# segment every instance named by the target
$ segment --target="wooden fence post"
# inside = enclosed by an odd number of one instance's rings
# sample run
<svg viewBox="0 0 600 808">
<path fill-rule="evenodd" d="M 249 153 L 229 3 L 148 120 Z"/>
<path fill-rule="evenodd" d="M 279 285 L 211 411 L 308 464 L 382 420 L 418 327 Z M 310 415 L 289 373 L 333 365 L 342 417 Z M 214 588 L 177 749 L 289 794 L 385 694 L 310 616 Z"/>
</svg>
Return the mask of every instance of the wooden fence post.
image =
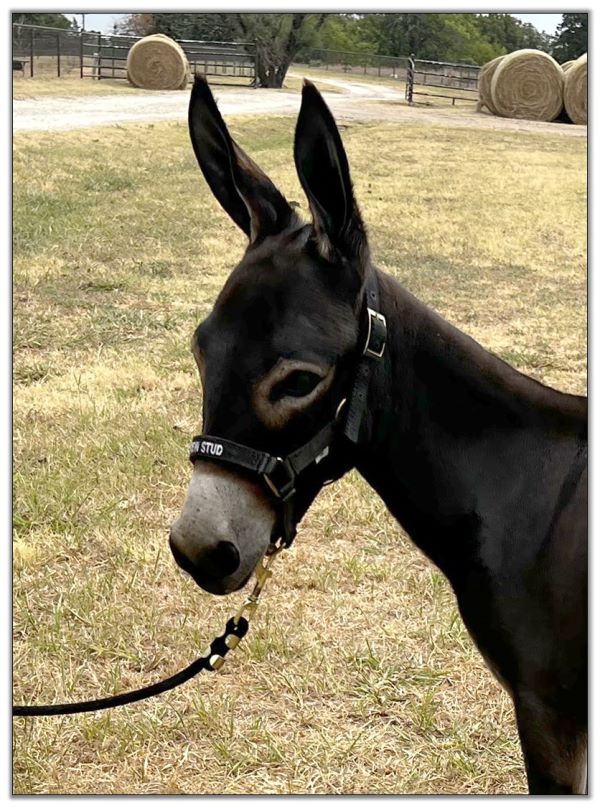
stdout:
<svg viewBox="0 0 600 808">
<path fill-rule="evenodd" d="M 33 78 L 34 74 L 34 56 L 35 52 L 34 43 L 34 39 L 35 33 L 33 27 L 30 30 L 30 77 Z"/>
<path fill-rule="evenodd" d="M 414 79 L 415 61 L 415 54 L 411 53 L 408 59 L 407 66 L 405 96 L 406 101 L 411 105 L 413 102 Z"/>
<path fill-rule="evenodd" d="M 258 45 L 258 40 L 255 40 L 254 47 L 255 47 L 254 72 L 255 70 L 254 87 L 256 90 L 259 86 L 259 68 Z"/>
<path fill-rule="evenodd" d="M 102 57 L 102 34 L 100 31 L 98 34 L 98 46 L 97 79 L 99 80 L 101 79 Z"/>
<path fill-rule="evenodd" d="M 84 33 L 82 30 L 80 33 L 80 78 L 84 78 Z"/>
<path fill-rule="evenodd" d="M 57 77 L 61 77 L 61 64 L 60 41 L 60 33 L 57 33 L 56 36 L 57 59 Z"/>
</svg>

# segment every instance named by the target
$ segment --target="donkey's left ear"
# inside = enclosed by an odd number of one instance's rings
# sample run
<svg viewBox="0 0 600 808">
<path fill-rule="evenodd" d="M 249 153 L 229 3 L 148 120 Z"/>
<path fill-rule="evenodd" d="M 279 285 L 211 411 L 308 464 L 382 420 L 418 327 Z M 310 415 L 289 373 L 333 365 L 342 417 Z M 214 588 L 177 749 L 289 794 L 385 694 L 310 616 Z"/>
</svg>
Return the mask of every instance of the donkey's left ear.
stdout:
<svg viewBox="0 0 600 808">
<path fill-rule="evenodd" d="M 201 169 L 213 193 L 225 210 L 250 239 L 250 243 L 255 243 L 267 236 L 282 232 L 296 217 L 290 205 L 268 177 L 232 138 L 219 111 L 211 91 L 205 79 L 196 75 L 190 99 L 188 118 L 190 135 L 194 151 Z"/>
<path fill-rule="evenodd" d="M 294 154 L 298 175 L 309 202 L 316 231 L 323 253 L 328 257 L 337 251 L 349 259 L 360 258 L 366 250 L 367 244 L 366 234 L 354 196 L 347 157 L 334 119 L 322 96 L 313 84 L 305 79 L 302 94 L 302 102 L 295 133 Z"/>
</svg>

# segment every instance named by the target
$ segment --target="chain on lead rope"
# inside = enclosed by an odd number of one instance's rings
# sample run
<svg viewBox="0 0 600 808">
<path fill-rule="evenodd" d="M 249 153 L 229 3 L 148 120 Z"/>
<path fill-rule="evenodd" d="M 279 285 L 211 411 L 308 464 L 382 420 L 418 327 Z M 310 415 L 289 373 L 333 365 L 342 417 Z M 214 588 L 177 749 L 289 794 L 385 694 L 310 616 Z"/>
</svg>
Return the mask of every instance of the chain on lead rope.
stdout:
<svg viewBox="0 0 600 808">
<path fill-rule="evenodd" d="M 258 605 L 258 599 L 266 583 L 272 575 L 271 567 L 275 558 L 284 548 L 284 544 L 271 544 L 259 562 L 255 570 L 256 581 L 253 590 L 247 597 L 237 612 L 231 620 L 237 628 L 244 620 L 248 625 L 253 617 Z M 223 654 L 212 654 L 212 644 L 206 648 L 203 657 L 208 657 L 210 666 L 214 670 L 219 670 L 226 662 Z M 237 634 L 226 634 L 224 640 L 227 651 L 232 650 L 237 647 L 242 638 Z"/>
</svg>

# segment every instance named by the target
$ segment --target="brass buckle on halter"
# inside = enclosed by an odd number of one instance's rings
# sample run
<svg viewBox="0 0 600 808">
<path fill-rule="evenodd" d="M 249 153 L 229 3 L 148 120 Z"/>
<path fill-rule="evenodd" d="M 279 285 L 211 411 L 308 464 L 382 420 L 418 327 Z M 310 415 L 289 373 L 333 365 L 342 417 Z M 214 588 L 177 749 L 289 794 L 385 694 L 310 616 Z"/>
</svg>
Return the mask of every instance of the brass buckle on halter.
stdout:
<svg viewBox="0 0 600 808">
<path fill-rule="evenodd" d="M 288 460 L 277 456 L 275 466 L 271 472 L 263 474 L 263 477 L 268 486 L 275 496 L 284 501 L 288 500 L 295 492 L 295 474 Z"/>
<path fill-rule="evenodd" d="M 368 322 L 368 331 L 364 349 L 362 354 L 374 358 L 381 358 L 385 350 L 387 334 L 387 324 L 385 316 L 367 306 Z"/>
</svg>

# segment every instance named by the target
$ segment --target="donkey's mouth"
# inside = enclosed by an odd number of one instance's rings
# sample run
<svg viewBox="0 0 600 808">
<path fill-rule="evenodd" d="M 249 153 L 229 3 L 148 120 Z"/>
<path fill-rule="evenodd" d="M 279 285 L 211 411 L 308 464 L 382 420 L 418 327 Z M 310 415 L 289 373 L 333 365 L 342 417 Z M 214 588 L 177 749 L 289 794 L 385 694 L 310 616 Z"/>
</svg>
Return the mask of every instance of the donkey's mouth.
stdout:
<svg viewBox="0 0 600 808">
<path fill-rule="evenodd" d="M 209 574 L 204 570 L 196 565 L 183 553 L 178 548 L 172 537 L 170 537 L 169 542 L 170 548 L 175 561 L 180 568 L 190 576 L 199 587 L 210 594 L 219 595 L 226 595 L 234 592 L 244 587 L 251 577 L 254 567 L 250 566 L 247 572 L 222 576 L 214 576 Z"/>
<path fill-rule="evenodd" d="M 240 581 L 230 582 L 226 579 L 210 579 L 195 573 L 190 574 L 195 583 L 203 590 L 210 594 L 222 596 L 234 593 L 242 588 L 247 584 L 251 577 L 252 570 Z"/>
</svg>

